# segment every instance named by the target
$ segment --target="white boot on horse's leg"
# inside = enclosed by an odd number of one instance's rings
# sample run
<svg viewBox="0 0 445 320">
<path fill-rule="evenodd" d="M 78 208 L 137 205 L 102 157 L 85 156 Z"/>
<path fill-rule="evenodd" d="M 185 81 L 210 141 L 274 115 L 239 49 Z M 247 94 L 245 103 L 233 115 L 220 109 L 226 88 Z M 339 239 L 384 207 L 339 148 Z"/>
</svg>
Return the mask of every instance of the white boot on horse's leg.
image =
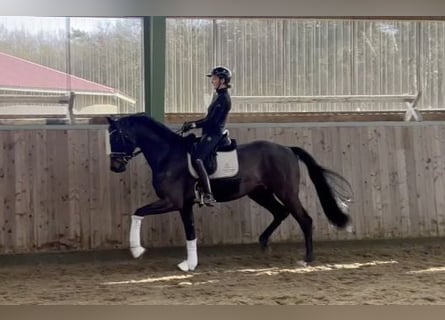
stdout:
<svg viewBox="0 0 445 320">
<path fill-rule="evenodd" d="M 301 267 L 305 268 L 308 267 L 308 263 L 307 262 L 303 260 L 299 260 L 298 262 L 297 260 L 297 264 L 300 268 Z"/>
<path fill-rule="evenodd" d="M 132 254 L 132 255 L 135 259 L 139 258 L 145 253 L 146 249 L 144 247 L 140 246 L 138 247 L 131 247 L 130 250 Z"/>
<path fill-rule="evenodd" d="M 178 264 L 179 269 L 185 272 L 191 271 L 195 270 L 198 264 L 197 250 L 196 239 L 192 240 L 187 240 L 187 260 L 185 260 Z"/>
<path fill-rule="evenodd" d="M 141 246 L 140 235 L 141 225 L 143 218 L 144 217 L 133 215 L 131 216 L 130 239 L 129 238 L 130 246 L 130 250 L 134 258 L 138 258 L 142 256 L 146 250 L 146 249 Z"/>
<path fill-rule="evenodd" d="M 345 230 L 349 233 L 354 233 L 354 228 L 351 222 L 347 222 L 349 223 L 347 224 Z"/>
</svg>

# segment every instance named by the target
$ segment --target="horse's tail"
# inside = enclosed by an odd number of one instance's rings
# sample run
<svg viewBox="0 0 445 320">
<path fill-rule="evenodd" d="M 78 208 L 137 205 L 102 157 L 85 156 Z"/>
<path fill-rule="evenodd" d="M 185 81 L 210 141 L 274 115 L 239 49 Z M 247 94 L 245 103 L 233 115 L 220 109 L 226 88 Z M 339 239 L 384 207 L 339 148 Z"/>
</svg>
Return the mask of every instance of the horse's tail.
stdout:
<svg viewBox="0 0 445 320">
<path fill-rule="evenodd" d="M 343 210 L 347 210 L 347 206 L 346 202 L 351 200 L 352 192 L 352 188 L 346 179 L 334 172 L 319 165 L 311 155 L 303 149 L 298 147 L 290 147 L 290 148 L 296 156 L 304 162 L 308 169 L 309 175 L 314 185 L 322 207 L 329 221 L 341 229 L 345 227 L 350 223 L 350 218 Z M 331 184 L 332 183 L 343 189 L 343 193 L 335 189 Z M 349 190 L 346 190 L 340 183 L 344 183 Z M 346 195 L 349 191 L 351 196 Z"/>
</svg>

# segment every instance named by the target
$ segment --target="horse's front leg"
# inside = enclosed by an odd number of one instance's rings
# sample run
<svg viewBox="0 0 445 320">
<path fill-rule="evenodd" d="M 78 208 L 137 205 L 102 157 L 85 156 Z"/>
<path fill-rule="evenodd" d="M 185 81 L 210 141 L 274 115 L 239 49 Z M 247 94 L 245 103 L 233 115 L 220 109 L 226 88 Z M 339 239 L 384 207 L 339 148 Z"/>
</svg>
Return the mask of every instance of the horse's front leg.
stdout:
<svg viewBox="0 0 445 320">
<path fill-rule="evenodd" d="M 178 264 L 178 266 L 181 270 L 186 272 L 189 271 L 194 271 L 198 264 L 197 247 L 197 241 L 195 231 L 194 220 L 193 207 L 193 203 L 189 204 L 186 204 L 180 211 L 181 216 L 185 231 L 186 237 L 187 259 Z"/>
<path fill-rule="evenodd" d="M 152 203 L 142 207 L 136 210 L 135 214 L 131 216 L 131 222 L 129 238 L 130 250 L 134 258 L 139 258 L 146 250 L 141 244 L 141 238 L 140 240 L 141 230 L 141 226 L 144 216 L 151 215 L 166 213 L 177 209 L 171 202 L 166 199 L 161 199 Z"/>
</svg>

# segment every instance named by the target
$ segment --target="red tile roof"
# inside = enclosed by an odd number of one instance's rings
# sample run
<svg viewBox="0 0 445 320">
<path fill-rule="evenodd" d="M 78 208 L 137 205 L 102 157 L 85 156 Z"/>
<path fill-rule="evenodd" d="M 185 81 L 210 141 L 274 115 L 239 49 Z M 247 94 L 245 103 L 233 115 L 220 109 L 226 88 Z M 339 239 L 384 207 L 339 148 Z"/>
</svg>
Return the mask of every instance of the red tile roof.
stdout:
<svg viewBox="0 0 445 320">
<path fill-rule="evenodd" d="M 0 89 L 26 89 L 48 91 L 62 91 L 89 92 L 109 94 L 117 93 L 118 91 L 110 87 L 74 76 L 71 76 L 66 73 L 26 60 L 0 52 Z M 71 88 L 67 88 L 67 81 L 70 76 Z"/>
</svg>

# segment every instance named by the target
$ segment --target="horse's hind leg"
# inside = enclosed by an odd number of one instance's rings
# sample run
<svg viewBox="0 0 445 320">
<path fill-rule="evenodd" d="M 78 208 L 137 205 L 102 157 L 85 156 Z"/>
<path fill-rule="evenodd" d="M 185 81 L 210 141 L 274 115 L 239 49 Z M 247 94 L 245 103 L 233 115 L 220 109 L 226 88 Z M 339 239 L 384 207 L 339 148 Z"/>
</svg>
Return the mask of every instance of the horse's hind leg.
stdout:
<svg viewBox="0 0 445 320">
<path fill-rule="evenodd" d="M 272 234 L 278 227 L 281 223 L 289 214 L 288 210 L 281 204 L 277 201 L 272 192 L 265 189 L 258 189 L 247 195 L 257 203 L 272 213 L 274 218 L 268 227 L 262 233 L 259 238 L 259 242 L 262 249 L 265 250 L 267 249 L 269 239 Z"/>
<path fill-rule="evenodd" d="M 305 241 L 306 252 L 304 260 L 305 264 L 313 261 L 314 259 L 313 251 L 312 230 L 312 218 L 310 217 L 297 196 L 293 196 L 295 197 L 284 202 L 286 206 L 290 208 L 290 212 L 295 219 L 296 219 L 300 226 L 303 232 Z"/>
</svg>

